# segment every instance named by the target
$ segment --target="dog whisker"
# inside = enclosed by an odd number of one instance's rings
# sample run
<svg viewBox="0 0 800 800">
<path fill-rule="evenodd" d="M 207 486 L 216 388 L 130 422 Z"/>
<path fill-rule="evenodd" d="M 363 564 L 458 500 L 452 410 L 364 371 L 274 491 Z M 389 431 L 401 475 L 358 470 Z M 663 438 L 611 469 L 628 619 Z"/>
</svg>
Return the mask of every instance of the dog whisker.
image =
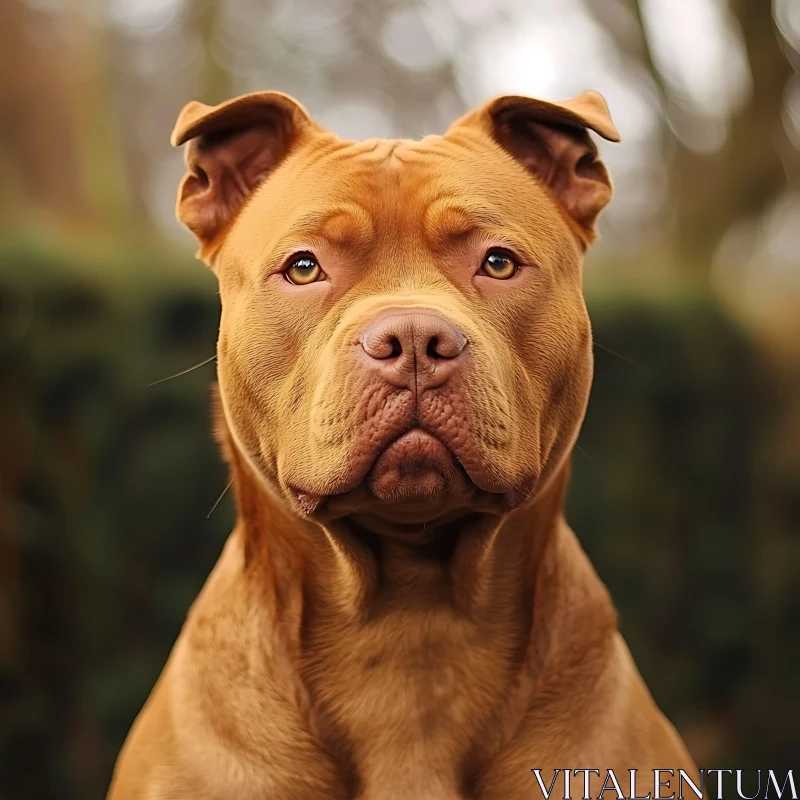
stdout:
<svg viewBox="0 0 800 800">
<path fill-rule="evenodd" d="M 194 365 L 175 374 L 155 381 L 149 384 L 148 388 L 164 382 L 181 376 L 189 373 L 217 359 L 216 353 L 210 357 Z"/>
<path fill-rule="evenodd" d="M 600 472 L 600 470 L 594 458 L 582 447 L 576 443 L 575 450 L 581 453 L 586 459 L 590 466 L 593 471 Z"/>
<path fill-rule="evenodd" d="M 208 519 L 222 500 L 232 485 L 233 481 L 232 478 L 227 484 L 220 494 L 216 500 L 208 513 L 206 518 Z"/>
<path fill-rule="evenodd" d="M 597 347 L 643 371 L 647 372 L 649 374 L 653 374 L 652 371 L 629 358 L 603 345 L 596 341 L 593 341 L 593 346 Z"/>
<path fill-rule="evenodd" d="M 575 449 L 583 454 L 587 459 L 590 463 L 594 464 L 594 460 L 583 447 L 576 443 Z"/>
</svg>

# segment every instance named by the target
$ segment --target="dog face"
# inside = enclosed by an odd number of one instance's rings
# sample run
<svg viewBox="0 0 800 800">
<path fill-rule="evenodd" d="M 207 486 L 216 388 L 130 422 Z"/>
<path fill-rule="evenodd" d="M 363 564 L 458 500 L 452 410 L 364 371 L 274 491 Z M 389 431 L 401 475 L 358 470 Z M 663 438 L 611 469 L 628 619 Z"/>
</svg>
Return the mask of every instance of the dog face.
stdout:
<svg viewBox="0 0 800 800">
<path fill-rule="evenodd" d="M 587 402 L 592 368 L 590 327 L 581 292 L 581 261 L 597 216 L 611 196 L 611 184 L 586 128 L 615 141 L 618 137 L 602 98 L 592 92 L 558 105 L 514 96 L 496 99 L 456 122 L 445 135 L 409 140 L 344 141 L 316 124 L 294 100 L 276 93 L 258 93 L 212 108 L 193 103 L 182 110 L 172 142 L 186 143 L 187 174 L 179 191 L 177 215 L 198 236 L 200 255 L 218 275 L 222 305 L 217 367 L 224 414 L 234 442 L 265 482 L 299 513 L 322 519 L 356 513 L 405 522 L 432 521 L 462 509 L 506 510 L 528 501 L 562 462 L 574 442 Z"/>
</svg>

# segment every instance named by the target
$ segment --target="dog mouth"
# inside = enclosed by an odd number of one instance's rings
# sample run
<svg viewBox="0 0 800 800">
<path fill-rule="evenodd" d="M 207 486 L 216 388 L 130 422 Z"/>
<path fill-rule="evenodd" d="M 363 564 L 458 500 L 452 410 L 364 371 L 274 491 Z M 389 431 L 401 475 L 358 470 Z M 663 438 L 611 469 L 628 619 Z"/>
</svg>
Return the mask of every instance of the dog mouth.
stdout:
<svg viewBox="0 0 800 800">
<path fill-rule="evenodd" d="M 368 473 L 366 479 L 367 488 L 376 499 L 389 503 L 407 503 L 431 501 L 466 489 L 471 482 L 454 453 L 437 437 L 420 427 L 414 427 L 398 437 L 379 454 Z"/>
<path fill-rule="evenodd" d="M 438 437 L 416 423 L 399 434 L 380 450 L 364 475 L 345 490 L 325 495 L 316 494 L 292 487 L 290 491 L 305 514 L 312 515 L 325 511 L 327 516 L 339 516 L 367 505 L 392 508 L 394 513 L 411 521 L 418 515 L 421 520 L 429 518 L 432 505 L 467 504 L 478 488 L 471 479 L 453 450 Z"/>
<path fill-rule="evenodd" d="M 321 522 L 356 515 L 367 514 L 397 523 L 413 525 L 421 523 L 429 526 L 438 520 L 451 518 L 454 513 L 480 511 L 496 514 L 508 512 L 526 500 L 533 493 L 535 478 L 527 477 L 510 487 L 482 486 L 465 466 L 454 447 L 416 421 L 392 439 L 377 454 L 364 473 L 355 478 L 346 486 L 325 495 L 290 486 L 290 493 L 304 514 Z"/>
</svg>

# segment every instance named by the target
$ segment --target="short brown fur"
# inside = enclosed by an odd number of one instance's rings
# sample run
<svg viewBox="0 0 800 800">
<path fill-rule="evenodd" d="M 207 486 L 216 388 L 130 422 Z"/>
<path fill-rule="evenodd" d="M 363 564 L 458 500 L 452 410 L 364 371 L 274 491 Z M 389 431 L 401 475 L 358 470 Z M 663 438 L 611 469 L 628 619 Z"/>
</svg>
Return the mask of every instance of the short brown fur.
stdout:
<svg viewBox="0 0 800 800">
<path fill-rule="evenodd" d="M 455 123 L 445 136 L 420 140 L 345 142 L 312 121 L 303 108 L 287 96 L 265 91 L 212 108 L 192 102 L 178 119 L 172 143 L 187 144 L 187 174 L 179 192 L 177 215 L 198 236 L 200 255 L 219 277 L 222 313 L 218 351 L 218 430 L 230 467 L 239 519 L 119 757 L 109 800 L 322 800 L 503 800 L 542 797 L 530 769 L 583 768 L 640 770 L 639 794 L 653 791 L 653 768 L 696 771 L 682 743 L 647 691 L 619 633 L 612 602 L 562 515 L 570 455 L 585 411 L 592 374 L 591 333 L 581 289 L 581 262 L 612 186 L 587 130 L 619 139 L 602 97 L 591 92 L 561 104 L 515 97 L 493 100 Z M 296 252 L 314 253 L 326 277 L 303 287 L 286 281 L 286 266 Z M 521 265 L 510 281 L 493 280 L 480 265 L 492 247 L 513 252 Z M 412 350 L 426 325 L 436 332 L 408 363 L 383 353 L 388 331 Z"/>
</svg>

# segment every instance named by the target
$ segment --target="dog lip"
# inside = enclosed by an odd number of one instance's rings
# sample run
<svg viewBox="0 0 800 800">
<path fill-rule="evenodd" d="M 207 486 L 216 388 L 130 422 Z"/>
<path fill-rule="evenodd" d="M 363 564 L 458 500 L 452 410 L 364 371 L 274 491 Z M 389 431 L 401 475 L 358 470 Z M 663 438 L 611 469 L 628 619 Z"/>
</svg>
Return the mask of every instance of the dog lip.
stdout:
<svg viewBox="0 0 800 800">
<path fill-rule="evenodd" d="M 296 487 L 289 487 L 294 498 L 304 513 L 309 516 L 313 515 L 322 505 L 327 496 L 304 491 Z"/>
<path fill-rule="evenodd" d="M 386 444 L 378 454 L 376 459 L 401 440 L 406 438 L 424 440 L 430 439 L 434 440 L 445 447 L 452 455 L 452 451 L 442 439 L 434 433 L 416 421 L 405 428 Z"/>
<path fill-rule="evenodd" d="M 421 434 L 421 438 L 432 440 L 442 445 L 455 462 L 456 468 L 463 476 L 481 492 L 500 498 L 505 509 L 510 511 L 522 505 L 532 494 L 538 482 L 536 475 L 527 475 L 514 485 L 510 487 L 493 487 L 489 485 L 471 470 L 467 468 L 458 452 L 446 438 L 442 437 L 416 420 L 388 443 L 377 456 L 364 479 L 370 475 L 377 461 L 387 450 L 401 440 L 415 434 Z"/>
<path fill-rule="evenodd" d="M 322 511 L 328 500 L 346 495 L 360 486 L 366 481 L 377 461 L 388 450 L 399 441 L 410 434 L 419 433 L 441 444 L 453 457 L 460 468 L 460 459 L 442 439 L 421 425 L 416 420 L 404 427 L 394 436 L 376 453 L 374 458 L 363 472 L 353 477 L 344 484 L 333 491 L 325 493 L 320 493 L 309 490 L 296 485 L 289 484 L 287 488 L 295 501 L 305 515 L 310 516 Z"/>
<path fill-rule="evenodd" d="M 432 431 L 415 419 L 396 433 L 377 453 L 366 469 L 353 476 L 345 483 L 326 493 L 320 493 L 294 485 L 286 486 L 304 515 L 311 517 L 323 513 L 329 501 L 344 497 L 367 481 L 376 463 L 384 453 L 399 441 L 410 434 L 420 434 L 442 445 L 452 457 L 458 470 L 482 493 L 499 498 L 506 511 L 510 511 L 522 504 L 530 495 L 538 482 L 535 476 L 530 476 L 510 488 L 489 487 L 479 476 L 473 475 L 465 466 L 462 459 L 449 442 Z"/>
<path fill-rule="evenodd" d="M 413 425 L 391 441 L 379 452 L 372 465 L 368 474 L 373 473 L 386 458 L 394 456 L 398 448 L 403 449 L 413 448 L 412 452 L 406 453 L 400 457 L 400 463 L 408 463 L 411 472 L 414 472 L 413 463 L 420 460 L 425 461 L 432 457 L 437 460 L 446 454 L 447 457 L 458 461 L 451 449 L 437 436 L 419 425 Z"/>
</svg>

